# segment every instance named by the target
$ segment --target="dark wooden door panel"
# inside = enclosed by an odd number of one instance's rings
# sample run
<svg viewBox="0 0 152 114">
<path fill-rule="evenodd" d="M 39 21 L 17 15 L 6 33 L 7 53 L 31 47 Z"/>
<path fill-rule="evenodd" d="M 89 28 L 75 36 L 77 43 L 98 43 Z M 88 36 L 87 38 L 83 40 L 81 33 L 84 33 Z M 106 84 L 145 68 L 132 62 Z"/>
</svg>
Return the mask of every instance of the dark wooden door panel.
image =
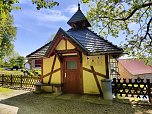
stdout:
<svg viewBox="0 0 152 114">
<path fill-rule="evenodd" d="M 80 80 L 81 82 L 80 78 L 81 80 L 80 75 L 80 62 L 79 58 L 75 57 L 69 57 L 62 59 L 64 60 L 63 65 L 64 68 L 62 69 L 64 69 L 63 74 L 63 81 L 64 85 L 63 88 L 63 92 L 70 93 L 81 93 L 81 87 Z"/>
</svg>

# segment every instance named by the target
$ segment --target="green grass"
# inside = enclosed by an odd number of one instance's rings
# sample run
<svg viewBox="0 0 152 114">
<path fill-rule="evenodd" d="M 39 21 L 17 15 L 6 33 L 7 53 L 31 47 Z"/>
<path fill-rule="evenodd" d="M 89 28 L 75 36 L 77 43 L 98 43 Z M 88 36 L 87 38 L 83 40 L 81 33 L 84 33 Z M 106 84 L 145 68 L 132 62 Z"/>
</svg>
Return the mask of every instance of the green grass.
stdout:
<svg viewBox="0 0 152 114">
<path fill-rule="evenodd" d="M 4 92 L 2 93 L 7 92 L 11 92 L 13 90 L 6 88 L 4 88 L 0 87 L 0 93 Z"/>
<path fill-rule="evenodd" d="M 39 74 L 41 74 L 41 70 L 39 70 L 35 69 L 35 73 L 36 72 Z"/>
<path fill-rule="evenodd" d="M 2 71 L 2 68 L 0 68 L 0 71 Z"/>
<path fill-rule="evenodd" d="M 0 74 L 9 75 L 22 75 L 24 74 L 20 71 L 12 71 L 2 70 L 4 71 L 0 71 Z"/>
</svg>

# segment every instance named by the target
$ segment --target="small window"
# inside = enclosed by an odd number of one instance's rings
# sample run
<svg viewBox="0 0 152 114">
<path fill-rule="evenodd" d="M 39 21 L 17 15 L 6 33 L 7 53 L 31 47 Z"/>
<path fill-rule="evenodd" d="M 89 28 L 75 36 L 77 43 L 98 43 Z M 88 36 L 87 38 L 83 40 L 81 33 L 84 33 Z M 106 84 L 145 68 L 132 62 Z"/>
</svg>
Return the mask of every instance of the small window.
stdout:
<svg viewBox="0 0 152 114">
<path fill-rule="evenodd" d="M 35 67 L 41 67 L 42 64 L 42 60 L 35 60 Z"/>
<path fill-rule="evenodd" d="M 67 61 L 67 69 L 77 69 L 77 62 L 75 61 Z"/>
</svg>

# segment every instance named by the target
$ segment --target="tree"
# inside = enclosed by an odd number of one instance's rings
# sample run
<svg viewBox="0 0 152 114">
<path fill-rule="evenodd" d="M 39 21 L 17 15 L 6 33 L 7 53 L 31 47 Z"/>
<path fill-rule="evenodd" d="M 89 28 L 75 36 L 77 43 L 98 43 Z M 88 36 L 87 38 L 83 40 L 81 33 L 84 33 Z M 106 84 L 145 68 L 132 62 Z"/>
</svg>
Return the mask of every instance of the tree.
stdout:
<svg viewBox="0 0 152 114">
<path fill-rule="evenodd" d="M 4 19 L 0 18 L 0 20 L 4 20 L 2 21 L 0 21 L 0 59 L 2 59 L 6 56 L 8 56 L 12 52 L 14 47 L 13 43 L 15 39 L 16 35 L 16 27 L 13 26 L 13 17 L 9 14 L 11 13 L 7 13 L 6 16 L 6 18 Z"/>
<path fill-rule="evenodd" d="M 17 70 L 20 68 L 23 68 L 24 66 L 25 61 L 25 57 L 21 56 L 16 57 L 18 58 L 12 57 L 9 61 L 9 65 L 13 70 L 13 68 Z"/>
<path fill-rule="evenodd" d="M 20 8 L 15 4 L 19 3 L 19 0 L 0 0 L 0 59 L 2 60 L 4 57 L 9 55 L 13 50 L 14 45 L 13 44 L 14 39 L 15 41 L 16 31 L 16 27 L 13 26 L 13 18 L 10 14 L 10 12 L 14 9 L 18 10 Z M 51 0 L 31 0 L 31 3 L 36 4 L 38 10 L 42 8 L 53 8 L 51 7 L 55 6 L 59 5 L 59 3 L 55 1 Z"/>
<path fill-rule="evenodd" d="M 4 17 L 5 13 L 7 14 L 7 13 L 12 11 L 14 9 L 18 10 L 20 8 L 16 5 L 13 5 L 19 3 L 20 0 L 1 0 L 0 3 L 0 14 L 3 14 Z M 54 6 L 58 6 L 59 4 L 59 3 L 53 0 L 31 0 L 31 3 L 36 4 L 38 10 L 42 8 L 52 8 Z"/>
<path fill-rule="evenodd" d="M 0 0 L 0 20 L 2 24 L 3 22 L 3 18 L 5 20 L 7 16 L 7 14 L 13 10 L 13 9 L 17 10 L 21 8 L 17 6 L 17 2 L 18 4 L 20 0 Z M 31 3 L 36 4 L 37 9 L 40 10 L 42 8 L 51 8 L 55 6 L 58 6 L 59 4 L 59 3 L 53 0 L 31 0 Z"/>
<path fill-rule="evenodd" d="M 106 36 L 110 35 L 115 37 L 119 37 L 118 36 L 119 33 L 123 33 L 126 37 L 125 41 L 127 41 L 123 46 L 126 52 L 130 54 L 131 56 L 135 56 L 139 58 L 144 58 L 148 60 L 148 61 L 152 61 L 152 0 L 81 0 L 85 3 L 89 3 L 90 10 L 88 13 L 88 17 L 92 24 L 94 29 L 98 28 L 99 33 L 102 35 L 104 34 Z M 136 29 L 133 29 L 129 26 L 132 25 L 136 26 Z"/>
<path fill-rule="evenodd" d="M 32 3 L 37 5 L 37 9 L 40 10 L 42 8 L 51 8 L 55 6 L 58 6 L 60 4 L 56 1 L 52 0 L 32 0 Z"/>
<path fill-rule="evenodd" d="M 24 66 L 25 61 L 25 57 L 21 56 L 17 56 L 19 57 L 16 59 L 17 66 L 20 68 L 23 68 Z"/>
<path fill-rule="evenodd" d="M 15 66 L 17 66 L 17 63 L 15 58 L 11 58 L 9 62 L 9 66 L 12 68 Z"/>
</svg>

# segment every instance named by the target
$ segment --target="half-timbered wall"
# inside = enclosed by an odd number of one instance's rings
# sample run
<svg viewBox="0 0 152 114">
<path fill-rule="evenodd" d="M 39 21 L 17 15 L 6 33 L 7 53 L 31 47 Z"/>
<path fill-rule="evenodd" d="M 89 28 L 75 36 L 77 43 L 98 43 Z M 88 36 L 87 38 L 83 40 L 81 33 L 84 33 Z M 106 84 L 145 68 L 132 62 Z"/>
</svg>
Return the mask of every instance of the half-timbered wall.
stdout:
<svg viewBox="0 0 152 114">
<path fill-rule="evenodd" d="M 94 63 L 90 63 L 93 61 L 85 59 L 88 57 L 86 55 L 82 54 L 82 64 L 81 73 L 83 84 L 83 93 L 94 94 L 101 94 L 101 79 L 105 79 L 106 77 L 106 70 L 105 59 L 105 55 L 94 56 L 94 57 L 99 59 L 98 61 L 94 61 Z M 43 59 L 43 76 L 50 73 L 52 69 L 53 62 L 55 57 L 55 55 L 48 58 Z M 61 40 L 58 44 L 55 50 L 62 50 L 75 49 L 74 45 L 72 45 L 69 41 L 65 40 Z M 51 81 L 51 83 L 61 83 L 61 69 L 56 72 L 52 74 Z M 56 56 L 56 60 L 55 62 L 53 71 L 54 70 L 58 69 L 62 66 L 60 66 L 60 62 Z M 48 83 L 50 75 L 47 76 L 43 78 L 43 83 Z M 71 53 L 66 54 L 63 54 L 63 56 L 72 55 L 78 55 L 75 53 Z M 51 88 L 47 87 L 43 88 L 48 91 L 49 90 L 51 90 Z"/>
<path fill-rule="evenodd" d="M 51 79 L 51 83 L 56 83 L 60 84 L 61 82 L 61 65 L 60 62 L 56 56 L 56 60 L 55 62 L 53 71 L 54 70 L 60 69 L 60 70 L 59 70 L 56 72 L 52 74 Z M 52 56 L 49 58 L 44 58 L 43 61 L 43 71 L 42 69 L 43 73 L 43 77 L 44 76 L 50 73 L 52 69 L 53 63 L 55 56 L 56 55 Z M 70 42 L 65 40 L 61 40 L 57 46 L 55 50 L 60 50 L 73 49 L 75 48 Z M 48 83 L 50 76 L 50 75 L 47 76 L 43 78 L 43 83 Z M 47 87 L 45 86 L 44 85 L 43 90 L 50 91 L 51 91 L 51 87 Z M 68 53 L 67 55 L 69 55 Z"/>
<path fill-rule="evenodd" d="M 65 44 L 66 46 L 66 44 L 65 40 L 61 40 L 58 45 L 57 44 L 56 50 L 65 50 L 66 48 Z"/>
<path fill-rule="evenodd" d="M 85 70 L 83 70 L 83 85 L 84 93 L 93 94 L 98 94 L 100 93 L 98 88 L 97 86 L 97 82 L 95 80 L 94 76 L 92 72 L 89 72 Z M 100 73 L 106 76 L 105 60 L 105 55 L 100 55 L 100 60 L 101 58 L 100 62 L 102 63 L 98 64 L 92 64 L 92 65 L 94 68 L 95 72 Z M 85 59 L 88 58 L 84 55 L 82 56 L 83 58 L 83 68 L 87 68 L 87 69 L 91 70 L 91 65 L 90 67 L 89 61 L 91 62 L 91 60 L 87 60 Z M 100 85 L 101 88 L 101 80 L 104 79 L 106 79 L 102 77 L 97 75 L 98 81 Z"/>
<path fill-rule="evenodd" d="M 67 49 L 74 49 L 75 48 L 68 40 L 67 43 Z"/>
<path fill-rule="evenodd" d="M 51 56 L 53 57 L 43 59 L 43 68 L 42 72 L 43 70 L 43 75 L 46 75 L 50 73 L 51 72 L 54 59 L 55 56 Z M 51 83 L 56 83 L 60 84 L 61 82 L 61 74 L 60 76 L 61 72 L 59 69 L 57 72 L 53 73 L 51 77 L 53 77 L 51 79 Z M 55 66 L 54 65 L 54 70 L 61 68 L 60 67 L 60 63 L 58 59 L 56 59 Z M 46 87 L 48 86 L 44 86 L 43 89 L 45 91 L 51 92 L 52 90 L 51 91 L 52 88 L 50 86 Z M 43 78 L 43 83 L 48 83 L 50 76 L 50 75 L 47 76 Z"/>
<path fill-rule="evenodd" d="M 51 56 L 53 57 L 43 59 L 43 75 L 50 73 L 52 68 L 53 62 L 55 56 Z M 60 77 L 61 72 L 60 74 L 61 71 L 59 69 L 59 71 L 52 74 L 51 83 L 61 83 L 61 75 Z M 60 63 L 58 59 L 56 57 L 55 67 L 54 65 L 54 70 L 61 68 L 60 67 Z M 48 75 L 47 78 L 46 76 L 43 80 L 43 83 L 48 83 L 49 77 Z"/>
</svg>

